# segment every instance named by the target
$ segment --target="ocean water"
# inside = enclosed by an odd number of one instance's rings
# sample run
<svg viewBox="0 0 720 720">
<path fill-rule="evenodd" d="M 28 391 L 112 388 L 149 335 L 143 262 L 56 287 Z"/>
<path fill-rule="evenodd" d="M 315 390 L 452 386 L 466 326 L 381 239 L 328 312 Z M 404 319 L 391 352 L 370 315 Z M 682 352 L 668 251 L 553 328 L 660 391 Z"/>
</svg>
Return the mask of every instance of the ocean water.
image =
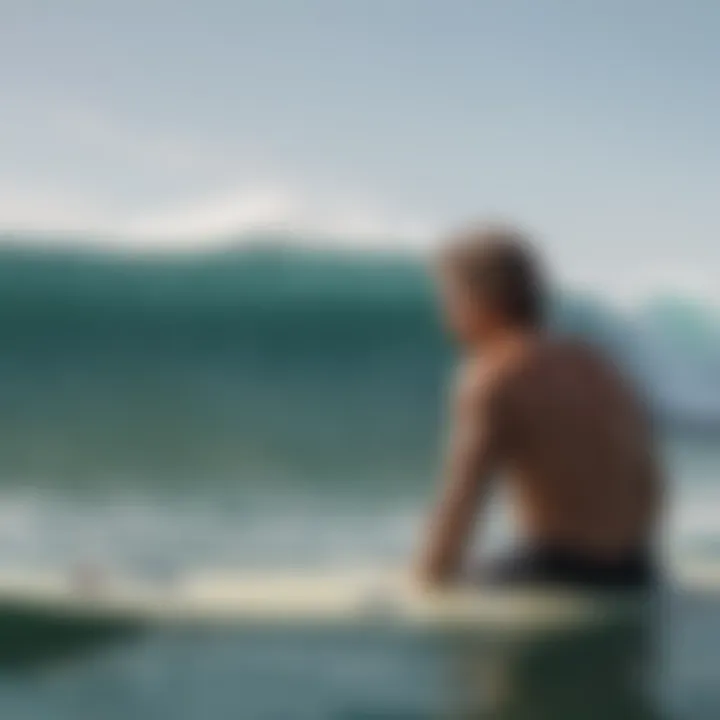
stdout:
<svg viewBox="0 0 720 720">
<path fill-rule="evenodd" d="M 119 572 L 159 576 L 192 569 L 402 563 L 412 554 L 432 488 L 442 436 L 445 387 L 453 356 L 436 318 L 430 281 L 420 262 L 406 257 L 289 249 L 280 238 L 265 238 L 211 254 L 143 256 L 29 249 L 7 237 L 0 259 L 0 566 L 68 569 L 88 564 Z M 213 717 L 428 717 L 444 708 L 436 651 L 417 638 L 347 632 L 338 637 L 144 638 L 107 646 L 91 654 L 27 669 L 11 668 L 0 683 L 0 710 L 16 718 Z M 559 292 L 555 303 L 554 324 L 599 344 L 642 383 L 660 422 L 671 483 L 672 510 L 665 540 L 672 556 L 720 558 L 720 449 L 720 324 L 712 308 L 678 297 L 651 298 L 637 307 L 618 309 L 600 298 Z M 706 644 L 683 645 L 663 703 L 681 717 L 717 717 L 720 699 L 710 667 L 720 659 Z M 682 639 L 720 632 L 717 616 L 696 627 L 711 608 L 674 636 Z M 508 531 L 501 497 L 491 513 L 490 544 L 502 542 Z"/>
</svg>

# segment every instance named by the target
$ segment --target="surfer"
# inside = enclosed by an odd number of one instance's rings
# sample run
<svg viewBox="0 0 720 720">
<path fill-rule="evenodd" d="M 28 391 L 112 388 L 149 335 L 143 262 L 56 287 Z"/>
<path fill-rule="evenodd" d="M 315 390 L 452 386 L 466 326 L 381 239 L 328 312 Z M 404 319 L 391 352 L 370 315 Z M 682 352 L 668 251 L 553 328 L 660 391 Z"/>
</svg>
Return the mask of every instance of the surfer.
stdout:
<svg viewBox="0 0 720 720">
<path fill-rule="evenodd" d="M 632 588 L 651 585 L 654 577 L 654 542 L 661 502 L 661 479 L 647 410 L 629 380 L 602 354 L 578 340 L 551 336 L 546 327 L 547 289 L 543 270 L 527 238 L 512 228 L 480 227 L 458 234 L 440 254 L 437 271 L 440 298 L 446 325 L 462 347 L 464 357 L 456 377 L 452 426 L 441 492 L 432 518 L 418 569 L 422 580 L 433 586 L 460 578 L 476 518 L 486 504 L 493 480 L 499 475 L 508 486 L 511 505 L 518 520 L 520 539 L 517 548 L 481 568 L 480 579 L 491 583 L 546 584 L 601 588 Z"/>
</svg>

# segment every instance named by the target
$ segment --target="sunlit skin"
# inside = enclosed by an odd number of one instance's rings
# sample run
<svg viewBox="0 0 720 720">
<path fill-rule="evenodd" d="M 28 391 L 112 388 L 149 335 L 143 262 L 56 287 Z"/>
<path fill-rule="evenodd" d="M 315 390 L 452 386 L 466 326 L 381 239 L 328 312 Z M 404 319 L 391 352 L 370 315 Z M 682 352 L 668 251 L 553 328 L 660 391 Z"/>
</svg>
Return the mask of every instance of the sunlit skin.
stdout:
<svg viewBox="0 0 720 720">
<path fill-rule="evenodd" d="M 652 544 L 659 507 L 660 482 L 652 436 L 645 409 L 626 379 L 609 361 L 579 342 L 551 337 L 541 329 L 516 323 L 450 268 L 438 270 L 438 295 L 447 329 L 461 347 L 461 357 L 452 394 L 452 418 L 443 476 L 417 571 L 424 584 L 435 585 L 451 582 L 460 574 L 476 520 L 482 514 L 492 483 L 499 475 L 508 485 L 519 534 L 524 540 L 569 548 L 604 563 Z"/>
</svg>

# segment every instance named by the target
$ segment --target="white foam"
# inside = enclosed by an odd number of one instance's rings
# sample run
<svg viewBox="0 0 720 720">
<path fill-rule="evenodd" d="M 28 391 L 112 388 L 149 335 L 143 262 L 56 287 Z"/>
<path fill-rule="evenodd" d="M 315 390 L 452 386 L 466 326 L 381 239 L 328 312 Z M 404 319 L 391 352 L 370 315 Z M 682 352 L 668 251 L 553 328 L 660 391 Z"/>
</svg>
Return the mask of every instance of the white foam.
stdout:
<svg viewBox="0 0 720 720">
<path fill-rule="evenodd" d="M 139 252 L 169 252 L 208 251 L 247 240 L 254 243 L 259 234 L 281 234 L 286 243 L 325 249 L 416 250 L 426 247 L 434 233 L 433 225 L 395 214 L 372 200 L 331 194 L 319 197 L 280 185 L 242 186 L 195 198 L 177 200 L 158 207 L 116 208 L 95 199 L 75 195 L 69 191 L 28 192 L 17 188 L 0 188 L 0 230 L 7 234 L 21 234 L 23 243 L 31 244 Z"/>
</svg>

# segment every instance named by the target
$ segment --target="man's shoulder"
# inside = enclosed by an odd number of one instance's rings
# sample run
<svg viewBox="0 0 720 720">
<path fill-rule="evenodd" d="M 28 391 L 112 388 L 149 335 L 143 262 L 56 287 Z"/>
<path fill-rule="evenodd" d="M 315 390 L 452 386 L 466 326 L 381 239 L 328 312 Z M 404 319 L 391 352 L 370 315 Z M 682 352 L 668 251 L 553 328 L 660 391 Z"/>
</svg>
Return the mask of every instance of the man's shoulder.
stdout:
<svg viewBox="0 0 720 720">
<path fill-rule="evenodd" d="M 547 341 L 545 345 L 549 355 L 553 357 L 580 363 L 597 366 L 606 366 L 611 364 L 610 360 L 605 350 L 583 338 L 572 336 L 560 336 Z"/>
<path fill-rule="evenodd" d="M 627 389 L 634 387 L 635 383 L 627 367 L 609 352 L 605 349 L 582 339 L 571 338 L 557 342 L 555 355 L 556 365 L 565 367 L 572 371 L 576 371 L 590 380 L 607 384 L 612 387 L 623 387 Z"/>
<path fill-rule="evenodd" d="M 491 362 L 484 358 L 468 358 L 458 365 L 456 370 L 454 382 L 454 393 L 456 398 L 461 404 L 474 407 L 496 405 L 500 402 L 505 394 L 505 388 L 511 384 L 512 368 L 511 364 L 500 362 Z"/>
</svg>

